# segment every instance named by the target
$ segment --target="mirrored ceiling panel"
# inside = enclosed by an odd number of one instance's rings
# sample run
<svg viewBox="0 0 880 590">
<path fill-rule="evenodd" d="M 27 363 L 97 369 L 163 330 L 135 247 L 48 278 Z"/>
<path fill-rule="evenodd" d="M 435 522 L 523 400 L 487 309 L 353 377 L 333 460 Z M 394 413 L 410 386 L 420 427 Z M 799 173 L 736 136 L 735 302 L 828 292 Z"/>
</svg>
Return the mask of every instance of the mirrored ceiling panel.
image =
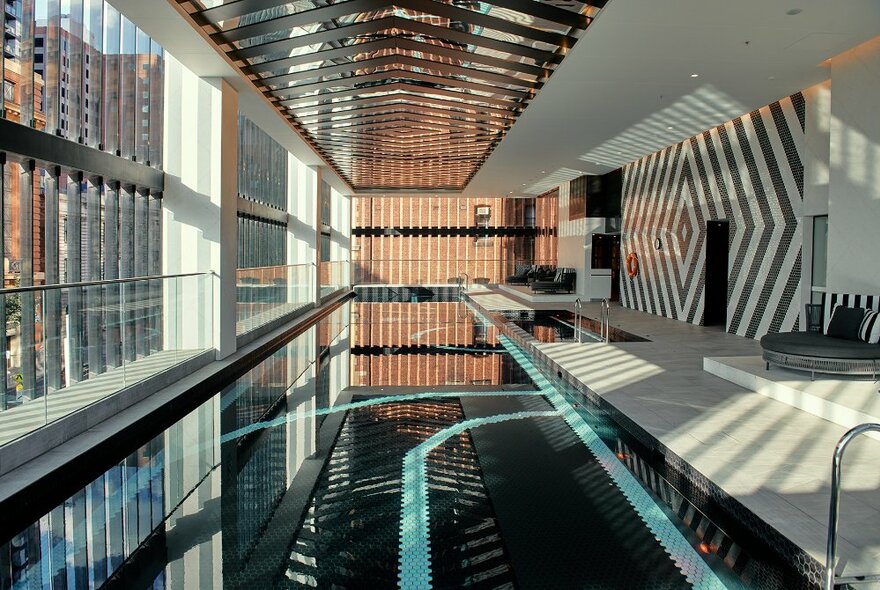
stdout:
<svg viewBox="0 0 880 590">
<path fill-rule="evenodd" d="M 346 0 L 338 2 L 323 0 L 177 0 L 192 19 L 265 95 L 352 188 L 360 192 L 425 191 L 461 191 L 465 187 L 607 1 L 584 3 L 574 0 Z"/>
</svg>

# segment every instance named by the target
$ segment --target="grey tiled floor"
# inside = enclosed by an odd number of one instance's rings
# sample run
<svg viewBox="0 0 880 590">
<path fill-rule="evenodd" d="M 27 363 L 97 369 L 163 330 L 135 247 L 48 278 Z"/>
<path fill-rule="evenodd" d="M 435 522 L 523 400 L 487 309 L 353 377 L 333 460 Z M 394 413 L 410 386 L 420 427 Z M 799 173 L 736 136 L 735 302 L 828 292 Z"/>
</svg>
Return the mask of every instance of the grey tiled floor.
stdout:
<svg viewBox="0 0 880 590">
<path fill-rule="evenodd" d="M 738 386 L 702 370 L 703 356 L 759 356 L 759 342 L 724 333 L 720 328 L 706 328 L 614 306 L 611 317 L 611 325 L 648 338 L 651 342 L 615 343 L 559 343 L 537 344 L 545 353 L 788 538 L 824 563 L 832 451 L 845 428 Z M 844 469 L 841 523 L 841 556 L 848 573 L 880 573 L 880 441 L 865 439 L 853 443 L 847 453 Z M 494 309 L 504 309 L 507 297 L 495 292 L 479 296 Z M 599 318 L 599 303 L 584 303 L 584 315 Z M 525 302 L 511 300 L 517 310 Z M 550 309 L 554 306 L 538 304 L 537 308 Z M 572 309 L 569 304 L 557 307 Z"/>
</svg>

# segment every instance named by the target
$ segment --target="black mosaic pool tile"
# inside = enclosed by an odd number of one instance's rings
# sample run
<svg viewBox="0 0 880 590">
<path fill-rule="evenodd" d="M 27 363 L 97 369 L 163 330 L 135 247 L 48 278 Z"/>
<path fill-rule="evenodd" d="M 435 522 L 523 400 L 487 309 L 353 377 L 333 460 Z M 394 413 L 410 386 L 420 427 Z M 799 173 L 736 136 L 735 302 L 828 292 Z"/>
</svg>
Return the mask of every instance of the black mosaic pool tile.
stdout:
<svg viewBox="0 0 880 590">
<path fill-rule="evenodd" d="M 561 417 L 542 417 L 485 425 L 473 430 L 472 436 L 480 456 L 487 488 L 499 519 L 501 533 L 508 548 L 519 587 L 563 589 L 685 589 L 691 586 L 635 512 L 623 493 L 614 485 L 608 474 Z M 468 418 L 536 410 L 532 403 L 542 398 L 494 397 L 461 399 Z"/>
<path fill-rule="evenodd" d="M 437 432 L 462 420 L 463 414 L 458 400 L 427 400 L 378 405 L 349 411 L 326 466 L 319 479 L 305 518 L 290 547 L 290 555 L 277 588 L 396 588 L 398 576 L 398 550 L 401 502 L 401 470 L 404 454 Z M 433 579 L 435 588 L 513 588 L 512 573 L 490 501 L 484 487 L 479 462 L 468 433 L 464 433 L 448 440 L 428 455 L 427 463 Z"/>
<path fill-rule="evenodd" d="M 722 547 L 720 542 L 711 548 L 746 586 L 771 590 L 818 590 L 822 581 L 823 569 L 821 564 L 715 484 L 611 404 L 568 373 L 533 344 L 536 340 L 517 326 L 507 324 L 501 328 L 502 333 L 512 338 L 557 377 L 555 381 L 571 398 L 573 404 L 582 404 L 593 417 L 589 424 L 612 449 L 622 440 L 661 479 L 678 492 L 673 509 L 678 509 L 681 502 L 689 504 L 704 515 L 731 539 L 723 555 L 714 549 Z M 634 472 L 648 489 L 653 489 L 643 473 Z M 487 316 L 492 316 L 490 312 L 471 302 Z M 497 325 L 503 319 L 493 316 Z M 663 505 L 666 498 L 659 496 Z"/>
</svg>

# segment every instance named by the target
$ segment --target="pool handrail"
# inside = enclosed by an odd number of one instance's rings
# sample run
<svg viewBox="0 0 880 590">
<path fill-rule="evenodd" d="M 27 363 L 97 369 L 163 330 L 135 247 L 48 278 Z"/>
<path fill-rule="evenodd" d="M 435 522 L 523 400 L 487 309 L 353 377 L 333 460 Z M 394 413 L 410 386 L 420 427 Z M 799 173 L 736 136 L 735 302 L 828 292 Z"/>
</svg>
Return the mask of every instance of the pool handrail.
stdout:
<svg viewBox="0 0 880 590">
<path fill-rule="evenodd" d="M 840 438 L 835 447 L 832 463 L 832 474 L 829 519 L 826 555 L 824 589 L 833 590 L 839 586 L 876 582 L 880 581 L 880 574 L 873 574 L 850 576 L 835 576 L 835 563 L 837 556 L 837 545 L 841 479 L 841 465 L 844 452 L 851 441 L 860 435 L 870 432 L 880 432 L 880 423 L 863 423 L 850 429 Z"/>
</svg>

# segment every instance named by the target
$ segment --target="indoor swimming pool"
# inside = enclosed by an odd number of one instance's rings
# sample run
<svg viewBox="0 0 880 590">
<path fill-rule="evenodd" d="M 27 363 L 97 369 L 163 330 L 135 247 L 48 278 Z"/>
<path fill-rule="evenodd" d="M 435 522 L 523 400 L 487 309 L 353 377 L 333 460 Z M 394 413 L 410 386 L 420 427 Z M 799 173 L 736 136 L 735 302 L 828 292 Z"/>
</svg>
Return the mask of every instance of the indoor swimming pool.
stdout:
<svg viewBox="0 0 880 590">
<path fill-rule="evenodd" d="M 403 588 L 806 588 L 784 564 L 736 540 L 693 507 L 682 488 L 664 479 L 644 442 L 626 433 L 602 410 L 539 363 L 505 330 L 450 293 L 418 298 L 376 293 L 349 301 L 313 327 L 287 343 L 164 431 L 106 458 L 86 487 L 62 491 L 55 505 L 34 506 L 30 524 L 0 539 L 0 589 L 11 588 Z"/>
<path fill-rule="evenodd" d="M 521 328 L 540 342 L 574 342 L 579 340 L 583 342 L 600 342 L 602 329 L 599 321 L 589 317 L 580 317 L 576 319 L 573 312 L 561 310 L 531 311 L 510 311 L 501 313 L 509 322 Z M 609 326 L 609 342 L 648 342 L 647 338 Z"/>
</svg>

